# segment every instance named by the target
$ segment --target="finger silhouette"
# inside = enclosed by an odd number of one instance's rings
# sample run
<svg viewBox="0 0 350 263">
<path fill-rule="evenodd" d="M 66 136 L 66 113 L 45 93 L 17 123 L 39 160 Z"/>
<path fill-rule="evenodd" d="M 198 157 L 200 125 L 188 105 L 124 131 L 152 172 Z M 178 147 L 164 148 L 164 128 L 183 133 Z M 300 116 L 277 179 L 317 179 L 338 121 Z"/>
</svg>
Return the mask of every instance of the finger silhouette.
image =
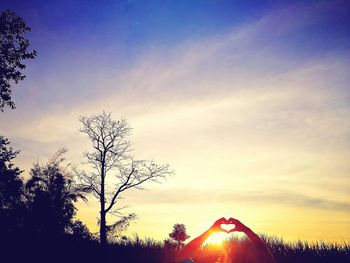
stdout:
<svg viewBox="0 0 350 263">
<path fill-rule="evenodd" d="M 230 230 L 230 232 L 245 232 L 247 229 L 247 227 L 242 223 L 238 220 L 234 218 L 229 218 L 228 220 L 229 224 L 233 224 L 235 225 L 234 229 Z"/>
<path fill-rule="evenodd" d="M 239 220 L 236 219 L 231 217 L 232 218 L 230 218 L 227 220 L 228 224 L 233 224 L 234 226 L 234 228 L 229 230 L 228 233 L 232 233 L 235 232 L 240 231 L 240 224 L 241 224 Z"/>
<path fill-rule="evenodd" d="M 230 218 L 227 220 L 229 224 L 237 224 L 235 223 L 240 222 L 236 219 L 231 217 L 232 218 Z"/>
<path fill-rule="evenodd" d="M 228 222 L 226 218 L 223 217 L 218 220 L 217 221 L 218 223 L 223 224 L 227 224 Z"/>
<path fill-rule="evenodd" d="M 211 230 L 211 231 L 216 232 L 225 232 L 227 231 L 222 228 L 221 227 L 222 224 L 228 224 L 228 222 L 226 218 L 223 217 L 219 219 L 215 221 L 216 222 L 212 225 Z"/>
</svg>

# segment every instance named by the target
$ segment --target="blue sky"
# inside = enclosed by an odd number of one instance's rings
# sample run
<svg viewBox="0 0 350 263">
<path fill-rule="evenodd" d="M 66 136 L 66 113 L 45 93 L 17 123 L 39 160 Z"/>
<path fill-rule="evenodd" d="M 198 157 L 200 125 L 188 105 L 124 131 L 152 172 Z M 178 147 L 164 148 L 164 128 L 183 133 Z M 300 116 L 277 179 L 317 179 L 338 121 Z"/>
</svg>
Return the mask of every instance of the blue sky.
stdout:
<svg viewBox="0 0 350 263">
<path fill-rule="evenodd" d="M 125 203 L 141 217 L 134 229 L 141 234 L 163 239 L 176 221 L 185 223 L 193 236 L 201 231 L 217 217 L 236 215 L 254 229 L 290 239 L 329 240 L 350 240 L 350 224 L 350 164 L 350 92 L 349 87 L 350 9 L 347 1 L 1 1 L 0 8 L 10 8 L 23 17 L 33 29 L 28 35 L 32 47 L 38 51 L 38 57 L 28 64 L 27 79 L 13 89 L 17 109 L 0 115 L 0 133 L 8 137 L 21 152 L 17 162 L 26 174 L 34 161 L 43 161 L 60 147 L 65 146 L 69 149 L 67 159 L 80 165 L 83 161 L 82 151 L 89 149 L 89 142 L 78 133 L 79 116 L 99 113 L 103 110 L 112 111 L 115 118 L 126 117 L 134 129 L 131 137 L 137 157 L 168 162 L 177 174 L 162 185 L 149 185 L 150 192 L 133 192 L 125 196 Z M 92 229 L 96 228 L 97 210 L 93 202 L 89 205 L 81 204 L 79 215 Z M 200 220 L 196 217 L 202 211 L 209 211 Z M 153 214 L 156 209 L 160 217 Z"/>
<path fill-rule="evenodd" d="M 14 10 L 25 19 L 33 31 L 30 35 L 32 46 L 39 52 L 39 56 L 29 72 L 33 78 L 38 75 L 71 74 L 67 78 L 72 78 L 72 86 L 76 86 L 73 75 L 84 71 L 92 76 L 97 72 L 108 71 L 106 74 L 120 74 L 136 65 L 144 54 L 157 51 L 165 56 L 175 48 L 185 42 L 205 40 L 209 37 L 220 37 L 238 28 L 278 13 L 274 21 L 263 25 L 264 29 L 254 40 L 254 49 L 274 49 L 274 52 L 284 54 L 296 63 L 302 63 L 316 57 L 322 57 L 334 52 L 341 56 L 349 51 L 350 29 L 346 26 L 350 23 L 349 4 L 345 1 L 278 1 L 113 1 L 2 1 L 1 6 Z M 57 97 L 49 99 L 50 91 L 41 98 L 40 92 L 46 93 L 41 88 L 38 92 L 40 103 L 48 107 Z M 87 99 L 86 94 L 94 95 L 95 89 L 91 86 L 79 94 L 83 99 Z M 113 73 L 109 73 L 110 68 L 116 69 Z M 62 100 L 69 99 L 62 94 Z"/>
<path fill-rule="evenodd" d="M 91 52 L 90 56 L 92 63 L 96 56 L 101 56 L 110 63 L 115 63 L 114 58 L 118 59 L 118 65 L 131 63 L 141 53 L 150 48 L 170 47 L 185 40 L 206 38 L 211 35 L 216 35 L 224 33 L 244 24 L 249 23 L 277 10 L 286 9 L 286 13 L 279 18 L 283 25 L 285 16 L 295 17 L 297 23 L 307 18 L 310 22 L 300 26 L 297 31 L 286 32 L 281 38 L 272 40 L 267 37 L 261 36 L 261 45 L 272 44 L 282 46 L 287 53 L 289 48 L 303 56 L 317 55 L 328 50 L 349 48 L 349 4 L 344 1 L 286 1 L 143 1 L 3 1 L 2 5 L 15 11 L 24 18 L 33 29 L 31 36 L 32 44 L 47 60 L 52 59 L 58 60 L 64 56 L 69 56 L 78 50 Z M 278 23 L 267 30 L 278 30 Z"/>
</svg>

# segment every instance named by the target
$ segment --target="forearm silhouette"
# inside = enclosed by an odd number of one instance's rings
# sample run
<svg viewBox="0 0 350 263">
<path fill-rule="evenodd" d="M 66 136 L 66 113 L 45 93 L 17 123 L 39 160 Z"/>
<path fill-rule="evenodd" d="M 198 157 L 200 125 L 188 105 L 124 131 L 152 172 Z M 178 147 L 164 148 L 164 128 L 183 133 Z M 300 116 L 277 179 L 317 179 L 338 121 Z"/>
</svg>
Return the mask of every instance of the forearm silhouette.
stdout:
<svg viewBox="0 0 350 263">
<path fill-rule="evenodd" d="M 257 250 L 259 259 L 259 262 L 264 263 L 276 263 L 276 261 L 270 250 L 267 246 L 263 240 L 248 227 L 246 226 L 238 220 L 234 218 L 230 218 L 227 222 L 229 224 L 233 224 L 235 225 L 234 229 L 230 230 L 229 233 L 234 232 L 242 232 L 247 235 L 247 236 L 251 241 Z"/>
<path fill-rule="evenodd" d="M 181 262 L 182 260 L 189 259 L 195 257 L 198 252 L 199 251 L 201 246 L 210 235 L 217 232 L 227 232 L 219 226 L 222 224 L 227 224 L 227 220 L 224 218 L 220 218 L 206 231 L 199 236 L 188 243 L 182 250 L 178 252 L 176 256 L 176 260 L 177 262 Z"/>
</svg>

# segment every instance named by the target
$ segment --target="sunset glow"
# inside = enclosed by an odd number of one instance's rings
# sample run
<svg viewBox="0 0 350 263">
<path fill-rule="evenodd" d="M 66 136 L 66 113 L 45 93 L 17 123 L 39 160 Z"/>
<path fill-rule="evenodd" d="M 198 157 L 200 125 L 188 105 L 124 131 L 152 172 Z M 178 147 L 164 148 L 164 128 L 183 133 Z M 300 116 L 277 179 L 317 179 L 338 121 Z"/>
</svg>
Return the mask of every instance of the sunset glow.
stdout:
<svg viewBox="0 0 350 263">
<path fill-rule="evenodd" d="M 44 162 L 61 147 L 68 148 L 67 161 L 89 172 L 94 168 L 88 165 L 82 153 L 92 149 L 90 141 L 79 132 L 79 117 L 111 111 L 115 121 L 125 117 L 132 128 L 130 138 L 136 159 L 153 160 L 161 164 L 168 163 L 174 174 L 158 183 L 151 182 L 144 185 L 145 191 L 135 189 L 124 193 L 116 205 L 124 214 L 136 213 L 138 219 L 132 222 L 125 235 L 131 238 L 135 232 L 140 236 L 163 240 L 168 238 L 173 225 L 179 223 L 185 225 L 191 240 L 207 229 L 220 217 L 238 218 L 256 232 L 281 237 L 288 241 L 301 240 L 350 241 L 350 37 L 349 1 L 251 1 L 222 1 L 221 5 L 213 1 L 109 1 L 104 4 L 81 1 L 39 1 L 1 0 L 0 7 L 13 9 L 31 25 L 31 44 L 38 52 L 38 57 L 28 64 L 27 78 L 14 89 L 13 94 L 17 109 L 0 115 L 0 135 L 6 136 L 20 152 L 15 162 L 24 171 L 23 178 L 29 178 L 30 169 L 35 161 Z M 77 217 L 94 233 L 98 233 L 99 203 L 90 196 L 88 202 L 78 201 Z M 230 234 L 216 233 L 207 240 L 208 244 L 220 245 Z M 107 223 L 112 223 L 119 218 L 108 214 Z"/>
<path fill-rule="evenodd" d="M 206 241 L 203 246 L 210 245 L 212 245 L 221 246 L 224 241 L 229 238 L 229 234 L 227 234 L 222 232 L 218 232 L 211 235 Z"/>
</svg>

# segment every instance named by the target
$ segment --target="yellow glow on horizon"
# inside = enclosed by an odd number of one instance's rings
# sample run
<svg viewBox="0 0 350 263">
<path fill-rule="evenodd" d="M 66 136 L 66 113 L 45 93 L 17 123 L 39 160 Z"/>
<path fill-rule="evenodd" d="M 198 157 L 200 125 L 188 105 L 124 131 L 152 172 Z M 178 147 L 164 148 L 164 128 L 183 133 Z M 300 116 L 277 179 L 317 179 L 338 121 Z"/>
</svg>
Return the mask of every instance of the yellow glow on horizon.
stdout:
<svg viewBox="0 0 350 263">
<path fill-rule="evenodd" d="M 215 233 L 210 236 L 209 237 L 205 242 L 203 245 L 205 246 L 208 245 L 221 246 L 223 242 L 227 239 L 228 239 L 229 235 L 227 233 L 221 232 L 217 232 L 219 233 Z"/>
</svg>

